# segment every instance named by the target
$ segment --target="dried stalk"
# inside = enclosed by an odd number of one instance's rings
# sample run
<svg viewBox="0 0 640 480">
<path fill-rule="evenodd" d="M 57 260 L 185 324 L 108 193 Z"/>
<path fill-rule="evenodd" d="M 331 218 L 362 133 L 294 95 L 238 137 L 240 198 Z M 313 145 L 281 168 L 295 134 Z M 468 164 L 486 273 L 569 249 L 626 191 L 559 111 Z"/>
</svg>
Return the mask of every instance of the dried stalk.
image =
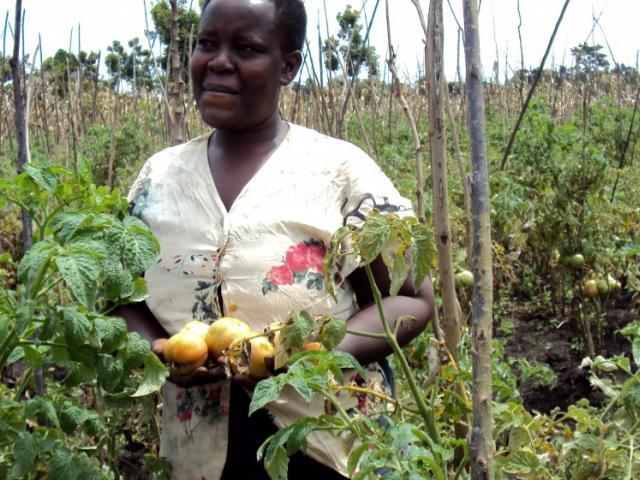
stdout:
<svg viewBox="0 0 640 480">
<path fill-rule="evenodd" d="M 472 297 L 472 344 L 471 348 L 473 385 L 472 394 L 472 406 L 473 418 L 469 449 L 471 457 L 471 479 L 476 480 L 489 480 L 493 478 L 493 461 L 495 449 L 492 433 L 493 428 L 492 413 L 492 347 L 493 283 L 488 173 L 485 139 L 484 103 L 479 35 L 478 8 L 476 0 L 463 0 L 465 31 L 465 51 L 467 94 L 469 117 L 469 130 L 471 141 L 472 179 L 473 261 L 474 283 Z"/>
</svg>

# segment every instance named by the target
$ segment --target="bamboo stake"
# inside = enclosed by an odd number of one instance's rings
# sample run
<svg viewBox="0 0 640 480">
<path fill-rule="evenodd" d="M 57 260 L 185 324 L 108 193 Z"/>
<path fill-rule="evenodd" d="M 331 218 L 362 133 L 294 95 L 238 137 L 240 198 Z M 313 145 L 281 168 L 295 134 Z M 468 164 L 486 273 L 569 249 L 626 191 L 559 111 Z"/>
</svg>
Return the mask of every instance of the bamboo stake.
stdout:
<svg viewBox="0 0 640 480">
<path fill-rule="evenodd" d="M 492 318 L 493 312 L 491 232 L 488 174 L 485 140 L 484 103 L 479 34 L 478 9 L 476 0 L 463 0 L 465 32 L 465 52 L 467 95 L 471 144 L 472 176 L 473 254 L 473 267 L 474 281 L 472 297 L 472 375 L 473 379 L 472 402 L 473 419 L 469 448 L 471 459 L 471 479 L 476 480 L 489 480 L 493 478 L 493 460 L 495 449 L 492 434 L 493 427 L 492 414 Z"/>
<path fill-rule="evenodd" d="M 24 94 L 22 90 L 22 80 L 20 70 L 20 37 L 22 30 L 22 0 L 16 0 L 14 30 L 14 41 L 13 56 L 10 63 L 12 75 L 14 98 L 16 138 L 18 145 L 17 168 L 18 173 L 22 172 L 24 169 L 29 157 L 26 131 L 28 127 L 26 123 L 25 112 L 25 101 Z M 32 246 L 32 225 L 31 218 L 23 208 L 22 213 L 23 239 L 23 252 L 25 252 Z"/>
<path fill-rule="evenodd" d="M 9 13 L 7 10 L 5 17 L 3 32 L 2 51 L 1 56 L 0 67 L 0 71 L 4 71 L 4 69 L 6 58 L 6 36 L 8 24 L 9 17 Z M 4 110 L 4 88 L 0 88 L 0 118 L 8 118 L 8 114 L 5 115 Z M 3 153 L 3 136 L 2 123 L 0 120 L 0 157 Z"/>
<path fill-rule="evenodd" d="M 429 109 L 429 132 L 434 224 L 439 268 L 443 313 L 442 326 L 444 331 L 446 345 L 453 358 L 457 361 L 460 338 L 460 322 L 457 307 L 458 303 L 455 289 L 452 244 L 448 205 L 448 179 L 446 151 L 444 100 L 446 87 L 443 74 L 443 45 L 444 41 L 443 24 L 443 9 L 442 0 L 430 0 L 428 23 L 426 76 L 428 83 Z M 419 8 L 417 0 L 413 3 Z"/>
</svg>

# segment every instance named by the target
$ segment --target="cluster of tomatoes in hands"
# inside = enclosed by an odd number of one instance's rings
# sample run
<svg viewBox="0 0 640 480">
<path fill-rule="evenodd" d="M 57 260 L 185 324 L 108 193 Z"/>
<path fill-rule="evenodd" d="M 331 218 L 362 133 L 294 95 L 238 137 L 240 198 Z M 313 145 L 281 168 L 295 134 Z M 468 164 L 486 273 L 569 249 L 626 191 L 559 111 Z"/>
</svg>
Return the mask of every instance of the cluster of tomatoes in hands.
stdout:
<svg viewBox="0 0 640 480">
<path fill-rule="evenodd" d="M 188 387 L 213 383 L 222 379 L 231 377 L 247 386 L 253 386 L 259 380 L 272 375 L 275 352 L 275 347 L 266 334 L 259 334 L 252 330 L 250 326 L 241 320 L 231 317 L 222 317 L 210 325 L 199 321 L 189 321 L 179 332 L 168 339 L 157 339 L 153 345 L 153 351 L 172 367 L 169 380 L 181 387 Z"/>
</svg>

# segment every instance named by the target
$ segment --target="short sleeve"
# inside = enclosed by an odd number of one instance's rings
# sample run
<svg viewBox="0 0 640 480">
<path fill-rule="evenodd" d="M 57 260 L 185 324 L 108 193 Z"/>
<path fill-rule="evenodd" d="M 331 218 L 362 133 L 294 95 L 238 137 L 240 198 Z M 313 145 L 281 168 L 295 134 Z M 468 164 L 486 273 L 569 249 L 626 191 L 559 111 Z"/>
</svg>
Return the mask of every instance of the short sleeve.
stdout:
<svg viewBox="0 0 640 480">
<path fill-rule="evenodd" d="M 342 210 L 345 225 L 361 226 L 369 213 L 374 209 L 387 213 L 395 213 L 402 217 L 414 214 L 411 202 L 400 194 L 393 184 L 371 157 L 358 148 L 354 148 L 354 152 L 344 163 L 344 171 L 346 178 L 344 194 L 346 198 Z"/>
</svg>

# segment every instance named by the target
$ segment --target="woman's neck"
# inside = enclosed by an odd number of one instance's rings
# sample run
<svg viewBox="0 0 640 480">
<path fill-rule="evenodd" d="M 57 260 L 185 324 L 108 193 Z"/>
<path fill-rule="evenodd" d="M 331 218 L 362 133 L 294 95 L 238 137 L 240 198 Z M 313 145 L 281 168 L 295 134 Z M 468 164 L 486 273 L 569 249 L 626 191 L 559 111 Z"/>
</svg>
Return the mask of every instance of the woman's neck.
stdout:
<svg viewBox="0 0 640 480">
<path fill-rule="evenodd" d="M 288 127 L 287 123 L 282 120 L 277 111 L 264 121 L 252 127 L 237 130 L 231 129 L 216 129 L 210 143 L 211 147 L 227 152 L 240 150 L 245 151 L 270 145 L 277 145 L 286 134 Z"/>
</svg>

